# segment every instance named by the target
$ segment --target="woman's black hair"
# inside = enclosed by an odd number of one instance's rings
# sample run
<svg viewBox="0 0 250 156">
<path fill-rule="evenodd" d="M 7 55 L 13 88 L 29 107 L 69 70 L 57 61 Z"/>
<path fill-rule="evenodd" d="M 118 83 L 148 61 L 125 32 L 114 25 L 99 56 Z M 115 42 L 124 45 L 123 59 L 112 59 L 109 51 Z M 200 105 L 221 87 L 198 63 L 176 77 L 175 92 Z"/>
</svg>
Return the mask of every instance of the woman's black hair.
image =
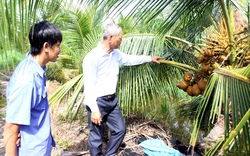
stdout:
<svg viewBox="0 0 250 156">
<path fill-rule="evenodd" d="M 40 53 L 43 46 L 46 41 L 49 45 L 51 47 L 59 41 L 60 43 L 62 40 L 62 34 L 59 28 L 55 25 L 51 23 L 46 20 L 45 20 L 43 21 L 42 21 L 33 25 L 30 29 L 29 35 L 30 47 L 31 45 L 30 53 L 34 55 L 36 55 Z"/>
</svg>

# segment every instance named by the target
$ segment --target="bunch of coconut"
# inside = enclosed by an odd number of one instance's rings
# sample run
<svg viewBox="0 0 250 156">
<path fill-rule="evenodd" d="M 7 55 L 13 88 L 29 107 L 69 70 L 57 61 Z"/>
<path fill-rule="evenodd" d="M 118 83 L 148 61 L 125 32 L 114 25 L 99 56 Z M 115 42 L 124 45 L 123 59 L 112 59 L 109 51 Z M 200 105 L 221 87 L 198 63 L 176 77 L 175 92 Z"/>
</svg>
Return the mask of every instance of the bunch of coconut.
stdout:
<svg viewBox="0 0 250 156">
<path fill-rule="evenodd" d="M 192 96 L 196 96 L 203 93 L 206 86 L 207 80 L 212 73 L 214 69 L 219 68 L 231 68 L 231 47 L 229 41 L 227 30 L 223 20 L 221 20 L 219 24 L 219 30 L 217 31 L 215 30 L 211 31 L 208 29 L 204 30 L 207 32 L 208 36 L 202 40 L 204 44 L 202 49 L 198 54 L 197 61 L 200 65 L 200 72 L 203 76 L 197 73 L 186 72 L 183 77 L 183 81 L 180 81 L 177 85 L 177 87 L 183 90 L 188 93 L 188 95 Z M 245 37 L 244 34 L 238 35 L 237 36 L 237 32 L 235 35 L 235 45 L 234 45 L 236 53 L 237 67 L 238 68 L 246 66 L 250 63 L 250 51 L 248 47 L 249 42 L 249 38 Z M 237 27 L 235 31 L 240 33 L 243 30 L 237 30 Z"/>
<path fill-rule="evenodd" d="M 200 65 L 200 68 L 203 73 L 208 76 L 211 75 L 213 70 L 217 68 L 222 66 L 226 66 L 230 64 L 230 49 L 228 36 L 227 31 L 223 22 L 222 20 L 219 25 L 220 30 L 218 31 L 213 31 L 213 32 L 208 29 L 206 29 L 207 34 L 210 36 L 202 40 L 205 44 L 205 46 L 203 46 L 202 51 L 198 57 L 197 61 Z"/>
<path fill-rule="evenodd" d="M 202 49 L 202 52 L 200 52 L 197 61 L 200 65 L 201 70 L 204 74 L 208 76 L 211 75 L 213 70 L 219 67 L 230 67 L 231 65 L 231 55 L 230 50 L 231 47 L 229 41 L 228 33 L 223 20 L 219 23 L 219 31 L 214 30 L 213 32 L 208 29 L 206 29 L 207 34 L 210 36 L 202 40 L 205 45 Z M 237 35 L 236 33 L 235 38 L 235 45 L 234 45 L 236 53 L 237 53 L 236 57 L 237 61 L 237 68 L 243 67 L 248 65 L 250 62 L 250 51 L 248 48 L 249 42 L 249 38 L 246 38 L 243 34 Z M 240 30 L 235 30 L 240 34 Z"/>
<path fill-rule="evenodd" d="M 237 68 L 239 68 L 247 66 L 250 62 L 250 50 L 246 49 L 247 48 L 248 48 L 249 43 L 249 39 L 244 39 L 242 40 L 241 40 L 237 42 L 238 44 L 236 46 L 237 49 L 236 50 L 237 54 L 236 59 L 238 63 L 237 64 Z"/>
<path fill-rule="evenodd" d="M 207 82 L 208 81 L 199 74 L 197 73 L 186 72 L 183 77 L 183 80 L 178 83 L 177 86 L 179 88 L 186 92 L 187 92 L 188 95 L 193 96 L 197 96 L 201 94 L 202 94 L 205 89 Z"/>
</svg>

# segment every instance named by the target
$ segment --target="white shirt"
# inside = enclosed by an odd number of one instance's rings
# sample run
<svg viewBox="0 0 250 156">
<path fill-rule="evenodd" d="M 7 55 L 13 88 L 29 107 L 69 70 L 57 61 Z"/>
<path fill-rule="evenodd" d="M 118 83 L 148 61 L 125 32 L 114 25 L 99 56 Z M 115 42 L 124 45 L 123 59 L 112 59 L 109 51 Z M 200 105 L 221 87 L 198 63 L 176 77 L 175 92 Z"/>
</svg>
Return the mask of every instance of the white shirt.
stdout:
<svg viewBox="0 0 250 156">
<path fill-rule="evenodd" d="M 123 53 L 119 50 L 115 49 L 108 54 L 98 45 L 98 46 L 89 52 L 85 57 L 83 61 L 84 84 L 84 92 L 85 96 L 84 103 L 86 105 L 90 108 L 92 112 L 95 112 L 99 110 L 96 101 L 97 97 L 106 96 L 104 95 L 114 94 L 116 90 L 117 83 L 119 71 L 119 65 L 123 65 L 128 66 L 137 65 L 148 62 L 151 62 L 151 56 L 142 56 L 130 55 Z"/>
</svg>

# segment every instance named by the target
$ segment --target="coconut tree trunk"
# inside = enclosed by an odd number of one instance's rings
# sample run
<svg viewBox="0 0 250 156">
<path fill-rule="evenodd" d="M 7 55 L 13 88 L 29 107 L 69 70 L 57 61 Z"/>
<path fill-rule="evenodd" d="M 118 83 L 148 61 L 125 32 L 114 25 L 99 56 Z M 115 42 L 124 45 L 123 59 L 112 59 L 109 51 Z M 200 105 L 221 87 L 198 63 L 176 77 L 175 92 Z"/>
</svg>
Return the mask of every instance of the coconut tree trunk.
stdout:
<svg viewBox="0 0 250 156">
<path fill-rule="evenodd" d="M 205 150 L 211 148 L 223 137 L 225 132 L 224 125 L 224 115 L 221 115 L 218 119 L 216 123 L 215 123 L 213 128 L 211 130 L 206 137 L 204 137 L 202 141 L 198 142 L 196 146 L 202 153 L 203 154 L 205 154 Z"/>
<path fill-rule="evenodd" d="M 234 43 L 234 33 L 235 29 L 234 18 L 233 12 L 232 5 L 230 5 L 230 0 L 218 0 L 222 10 L 226 25 L 228 33 L 229 39 L 229 43 Z M 231 63 L 234 67 L 235 65 L 235 57 L 236 53 L 234 44 L 230 44 L 231 52 Z"/>
</svg>

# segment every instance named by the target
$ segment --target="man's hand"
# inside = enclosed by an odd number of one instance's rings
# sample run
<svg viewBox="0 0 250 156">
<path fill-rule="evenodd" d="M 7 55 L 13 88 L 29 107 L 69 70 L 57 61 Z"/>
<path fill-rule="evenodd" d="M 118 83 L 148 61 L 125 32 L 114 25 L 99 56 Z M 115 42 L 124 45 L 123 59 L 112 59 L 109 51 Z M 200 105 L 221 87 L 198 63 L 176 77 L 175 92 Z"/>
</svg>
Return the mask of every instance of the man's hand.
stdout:
<svg viewBox="0 0 250 156">
<path fill-rule="evenodd" d="M 92 112 L 91 115 L 91 121 L 95 124 L 99 126 L 101 125 L 102 119 L 102 115 L 100 111 L 96 111 L 98 112 Z"/>
<path fill-rule="evenodd" d="M 19 131 L 18 136 L 18 138 L 16 142 L 16 145 L 19 146 L 20 146 L 21 137 L 21 133 Z"/>
<path fill-rule="evenodd" d="M 21 133 L 19 131 L 18 136 L 18 138 L 16 142 L 16 145 L 19 146 L 20 146 L 21 137 Z M 4 133 L 3 132 L 2 137 L 4 137 Z"/>
<path fill-rule="evenodd" d="M 151 61 L 156 63 L 160 64 L 159 59 L 163 59 L 163 57 L 157 56 L 152 56 L 151 59 Z"/>
</svg>

